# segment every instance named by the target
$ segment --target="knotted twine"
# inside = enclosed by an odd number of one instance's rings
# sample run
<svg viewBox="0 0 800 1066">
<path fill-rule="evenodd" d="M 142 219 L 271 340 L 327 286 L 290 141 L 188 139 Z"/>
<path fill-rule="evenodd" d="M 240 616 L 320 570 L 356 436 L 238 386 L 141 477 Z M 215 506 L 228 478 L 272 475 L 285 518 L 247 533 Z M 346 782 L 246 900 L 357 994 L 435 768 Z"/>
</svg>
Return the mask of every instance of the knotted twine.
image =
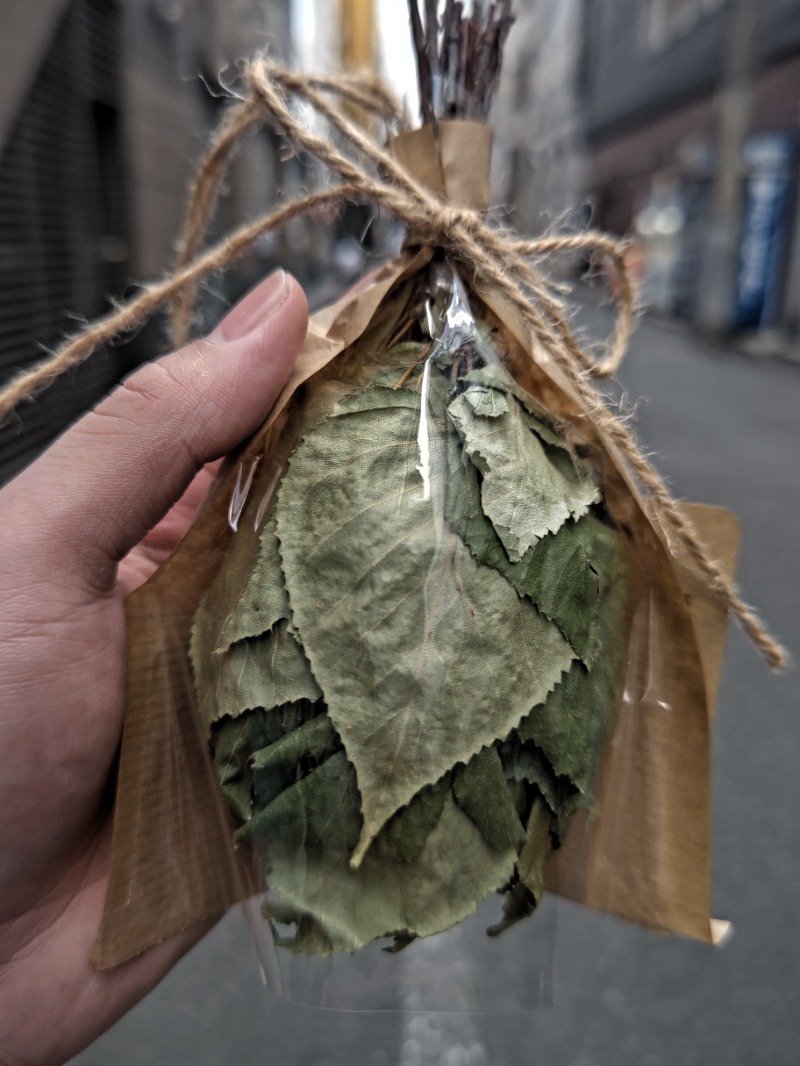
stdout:
<svg viewBox="0 0 800 1066">
<path fill-rule="evenodd" d="M 64 372 L 86 360 L 95 348 L 136 327 L 168 303 L 171 309 L 173 342 L 179 346 L 187 341 L 196 283 L 234 261 L 257 239 L 297 217 L 348 203 L 367 203 L 384 209 L 406 224 L 419 242 L 443 249 L 479 283 L 498 291 L 517 311 L 584 406 L 584 416 L 601 444 L 622 456 L 638 483 L 648 493 L 654 514 L 674 555 L 684 551 L 702 581 L 737 619 L 770 666 L 778 670 L 788 665 L 788 653 L 769 633 L 754 610 L 741 599 L 735 585 L 705 549 L 690 522 L 682 514 L 659 474 L 643 455 L 627 425 L 610 410 L 590 380 L 614 375 L 624 358 L 635 314 L 636 289 L 625 257 L 627 243 L 595 231 L 526 240 L 509 231 L 492 228 L 477 211 L 449 206 L 421 184 L 367 131 L 327 100 L 326 93 L 387 121 L 400 122 L 401 114 L 391 95 L 375 80 L 352 77 L 335 80 L 302 76 L 276 66 L 258 55 L 242 69 L 243 93 L 227 113 L 197 170 L 175 271 L 68 340 L 48 360 L 17 377 L 0 392 L 0 423 L 24 400 L 34 397 Z M 240 228 L 199 255 L 228 161 L 245 135 L 267 123 L 287 139 L 295 152 L 304 152 L 340 177 L 341 183 L 293 201 Z M 569 251 L 587 253 L 612 265 L 617 283 L 618 318 L 602 359 L 593 361 L 570 330 L 565 305 L 539 267 L 541 259 Z M 338 148 L 290 110 L 291 99 L 304 101 L 338 133 L 348 150 Z"/>
</svg>

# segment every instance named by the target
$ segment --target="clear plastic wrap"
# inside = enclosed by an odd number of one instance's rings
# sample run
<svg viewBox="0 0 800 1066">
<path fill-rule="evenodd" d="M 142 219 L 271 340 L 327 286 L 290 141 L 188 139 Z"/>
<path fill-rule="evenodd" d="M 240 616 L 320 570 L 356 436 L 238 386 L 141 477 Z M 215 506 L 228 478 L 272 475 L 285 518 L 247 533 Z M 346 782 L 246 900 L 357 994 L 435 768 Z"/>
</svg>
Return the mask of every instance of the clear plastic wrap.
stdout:
<svg viewBox="0 0 800 1066">
<path fill-rule="evenodd" d="M 535 1005 L 552 947 L 545 926 L 522 953 L 507 928 L 533 912 L 543 893 L 545 859 L 564 834 L 571 812 L 590 801 L 591 779 L 621 682 L 624 621 L 608 677 L 600 670 L 596 705 L 579 723 L 571 752 L 552 723 L 566 688 L 588 704 L 590 669 L 612 652 L 611 629 L 627 610 L 624 547 L 618 543 L 590 468 L 504 368 L 488 323 L 478 321 L 454 267 L 440 262 L 399 293 L 395 317 L 335 367 L 341 374 L 310 383 L 294 431 L 299 439 L 280 478 L 270 477 L 263 497 L 246 504 L 260 458 L 239 465 L 228 512 L 231 532 L 251 516 L 258 543 L 235 601 L 224 567 L 199 605 L 190 647 L 200 716 L 210 733 L 216 772 L 235 821 L 237 845 L 253 847 L 267 882 L 263 914 L 272 923 L 279 952 L 337 961 L 281 967 L 281 987 L 306 1000 L 385 1009 L 397 1003 L 409 966 L 385 958 L 401 951 L 436 956 L 438 971 L 462 975 L 457 982 L 414 982 L 416 996 L 432 1010 L 487 1009 L 488 987 L 509 1010 Z M 477 966 L 479 927 L 502 943 Z M 339 954 L 363 954 L 358 997 L 352 996 L 354 966 L 335 959 Z M 514 978 L 508 983 L 485 981 L 486 966 Z M 421 950 L 418 941 L 430 936 L 437 945 Z"/>
<path fill-rule="evenodd" d="M 726 612 L 683 563 L 609 438 L 600 435 L 585 402 L 497 283 L 481 282 L 412 234 L 406 251 L 314 318 L 298 367 L 265 425 L 227 464 L 194 527 L 164 568 L 128 601 L 129 675 L 111 879 L 94 961 L 109 967 L 247 897 L 262 900 L 260 917 L 248 910 L 271 987 L 304 1002 L 351 1009 L 524 1010 L 548 1000 L 556 913 L 543 897 L 547 891 L 653 928 L 713 941 L 721 931 L 709 919 L 709 730 Z M 474 137 L 475 123 L 442 122 L 394 142 L 394 152 L 415 173 L 433 177 L 436 196 L 481 203 L 488 185 L 468 164 L 475 152 L 488 162 L 488 140 Z M 736 537 L 729 515 L 696 509 L 691 518 L 716 558 L 732 563 Z"/>
</svg>

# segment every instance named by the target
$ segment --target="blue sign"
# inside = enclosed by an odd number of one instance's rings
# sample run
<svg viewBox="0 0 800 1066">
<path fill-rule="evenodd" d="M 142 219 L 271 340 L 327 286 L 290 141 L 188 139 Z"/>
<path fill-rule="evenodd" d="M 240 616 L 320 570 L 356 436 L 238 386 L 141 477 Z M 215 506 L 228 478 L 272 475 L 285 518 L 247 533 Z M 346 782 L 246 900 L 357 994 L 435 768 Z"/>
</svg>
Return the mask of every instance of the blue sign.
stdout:
<svg viewBox="0 0 800 1066">
<path fill-rule="evenodd" d="M 764 134 L 751 138 L 745 149 L 745 160 L 749 171 L 746 183 L 733 326 L 740 330 L 756 330 L 770 325 L 776 315 L 780 294 L 780 278 L 791 211 L 792 168 L 796 147 L 795 138 L 790 134 Z"/>
</svg>

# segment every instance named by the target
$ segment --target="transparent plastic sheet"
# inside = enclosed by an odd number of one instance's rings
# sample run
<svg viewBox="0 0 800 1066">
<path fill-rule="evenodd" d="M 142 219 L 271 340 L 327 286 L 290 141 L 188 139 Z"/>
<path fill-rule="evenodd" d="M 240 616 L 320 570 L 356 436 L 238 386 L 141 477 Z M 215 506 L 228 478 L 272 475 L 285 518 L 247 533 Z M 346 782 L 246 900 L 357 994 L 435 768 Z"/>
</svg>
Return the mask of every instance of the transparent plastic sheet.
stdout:
<svg viewBox="0 0 800 1066">
<path fill-rule="evenodd" d="M 272 993 L 303 1005 L 349 1011 L 419 1011 L 450 1014 L 517 1014 L 553 1006 L 553 979 L 558 940 L 558 909 L 555 898 L 546 898 L 534 920 L 516 930 L 513 936 L 488 939 L 485 931 L 497 918 L 497 901 L 489 898 L 478 905 L 476 913 L 448 932 L 415 941 L 413 950 L 390 954 L 375 942 L 353 955 L 337 955 L 327 959 L 310 959 L 287 953 L 276 945 L 269 926 L 264 923 L 261 896 L 245 904 L 247 921 L 256 949 L 264 983 Z"/>
<path fill-rule="evenodd" d="M 255 515 L 262 560 L 279 579 L 271 584 L 260 565 L 252 566 L 245 591 L 221 630 L 217 609 L 197 611 L 213 619 L 214 637 L 202 621 L 196 622 L 192 647 L 201 713 L 211 724 L 217 773 L 235 817 L 243 823 L 237 838 L 253 845 L 268 884 L 262 909 L 276 936 L 272 943 L 256 935 L 269 985 L 296 1000 L 347 1009 L 522 1010 L 537 1006 L 549 991 L 555 920 L 537 923 L 524 951 L 513 935 L 494 936 L 504 915 L 496 894 L 515 878 L 516 850 L 523 846 L 534 786 L 504 778 L 492 742 L 503 740 L 515 718 L 475 739 L 475 697 L 466 683 L 476 668 L 457 662 L 481 654 L 479 570 L 446 516 L 452 481 L 443 400 L 471 376 L 485 375 L 473 391 L 488 398 L 487 381 L 508 382 L 497 352 L 474 318 L 464 286 L 452 268 L 441 264 L 433 273 L 430 294 L 406 319 L 406 330 L 420 339 L 364 354 L 350 381 L 320 383 L 301 416 L 303 431 L 277 494 L 259 502 Z M 518 697 L 517 719 L 557 683 L 570 659 L 559 635 L 560 656 L 544 682 Z M 228 513 L 231 529 L 237 531 L 258 460 L 239 467 Z M 338 625 L 353 631 L 332 659 L 327 649 Z M 510 840 L 492 807 L 516 822 L 518 837 Z M 372 836 L 364 840 L 371 813 L 358 799 L 373 794 Z M 515 906 L 515 918 L 535 909 L 532 895 Z M 484 768 L 470 757 L 482 748 L 495 760 Z M 274 621 L 284 592 L 286 623 Z M 206 669 L 209 652 L 228 664 Z M 521 687 L 519 673 L 497 696 Z M 331 610 L 338 616 L 331 628 L 319 619 Z M 298 546 L 292 539 L 308 526 L 314 529 Z M 506 794 L 518 793 L 519 818 Z M 352 465 L 344 480 L 336 459 Z M 463 711 L 472 710 L 472 723 L 459 724 Z M 520 601 L 509 585 L 504 603 Z M 399 674 L 397 693 L 384 680 Z M 372 525 L 361 519 L 368 510 L 378 516 Z M 365 743 L 360 717 L 369 717 Z M 504 839 L 486 841 L 487 828 Z M 499 794 L 478 794 L 492 783 Z M 459 446 L 457 463 L 469 461 Z"/>
<path fill-rule="evenodd" d="M 318 318 L 298 374 L 269 424 L 228 466 L 197 525 L 159 577 L 133 598 L 129 608 L 132 652 L 111 886 L 96 956 L 99 965 L 113 965 L 191 923 L 220 913 L 236 901 L 265 890 L 267 919 L 252 920 L 269 986 L 294 1000 L 348 1009 L 525 1010 L 548 1001 L 555 947 L 555 910 L 546 905 L 494 938 L 485 934 L 502 916 L 501 884 L 477 886 L 477 913 L 443 932 L 406 942 L 384 937 L 322 958 L 291 954 L 289 941 L 296 937 L 298 898 L 316 872 L 308 861 L 309 833 L 318 832 L 306 809 L 279 823 L 295 826 L 283 858 L 296 883 L 289 893 L 270 873 L 277 852 L 267 833 L 242 832 L 241 795 L 249 796 L 253 782 L 236 780 L 236 740 L 225 752 L 220 721 L 237 717 L 218 708 L 219 678 L 212 676 L 222 631 L 246 595 L 260 540 L 306 427 L 325 423 L 337 404 L 352 402 L 376 373 L 392 375 L 381 386 L 388 394 L 403 376 L 429 401 L 409 412 L 403 436 L 405 507 L 427 505 L 429 561 L 420 572 L 422 629 L 438 623 L 455 645 L 470 622 L 445 615 L 458 597 L 445 567 L 447 515 L 442 516 L 443 453 L 435 380 L 449 382 L 457 358 L 469 354 L 455 378 L 478 374 L 472 384 L 491 393 L 493 379 L 523 403 L 541 433 L 569 426 L 569 462 L 591 461 L 615 530 L 623 531 L 630 561 L 628 611 L 613 633 L 628 660 L 615 738 L 603 747 L 593 803 L 575 811 L 561 847 L 546 861 L 546 890 L 651 927 L 712 941 L 721 931 L 708 923 L 708 731 L 725 616 L 670 556 L 622 466 L 595 445 L 568 390 L 502 304 L 489 294 L 469 293 L 446 267 L 432 268 L 428 252 L 392 264 Z M 335 740 L 298 760 L 300 781 L 342 753 Z M 382 359 L 412 322 L 418 347 L 398 359 Z M 728 516 L 714 511 L 708 542 L 733 544 Z M 320 719 L 317 695 L 294 699 L 302 725 Z M 302 636 L 308 620 L 293 612 L 284 634 Z M 468 458 L 466 445 L 449 467 L 444 490 Z M 508 734 L 474 740 L 472 728 L 463 727 L 472 751 Z M 359 833 L 340 851 L 348 866 L 362 838 Z M 243 629 L 224 649 L 264 637 Z M 322 808 L 334 830 L 342 803 Z M 269 764 L 274 751 L 257 767 L 270 790 Z M 448 800 L 462 827 L 475 820 Z M 245 677 L 253 657 L 246 655 L 235 678 Z M 423 502 L 426 455 L 431 491 Z M 262 604 L 249 602 L 250 621 Z M 229 803 L 219 801 L 218 777 Z M 352 779 L 341 778 L 352 800 Z M 463 870 L 451 882 L 461 889 Z M 207 759 L 210 739 L 216 766 Z M 386 442 L 378 432 L 367 443 Z"/>
</svg>

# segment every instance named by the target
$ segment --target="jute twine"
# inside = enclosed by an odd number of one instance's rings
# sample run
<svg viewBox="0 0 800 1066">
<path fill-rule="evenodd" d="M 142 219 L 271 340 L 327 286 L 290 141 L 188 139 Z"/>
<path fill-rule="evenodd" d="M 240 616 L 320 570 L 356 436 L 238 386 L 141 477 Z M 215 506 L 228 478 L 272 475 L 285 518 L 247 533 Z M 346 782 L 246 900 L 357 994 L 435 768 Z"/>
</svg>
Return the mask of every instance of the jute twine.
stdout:
<svg viewBox="0 0 800 1066">
<path fill-rule="evenodd" d="M 706 550 L 659 475 L 640 450 L 629 428 L 606 405 L 590 379 L 613 376 L 624 358 L 635 313 L 636 290 L 625 257 L 626 243 L 596 231 L 526 240 L 491 227 L 478 212 L 449 206 L 422 185 L 365 129 L 346 115 L 341 100 L 386 120 L 401 121 L 401 115 L 390 94 L 375 81 L 356 78 L 330 79 L 304 77 L 273 65 L 257 56 L 243 69 L 243 93 L 227 113 L 197 171 L 175 271 L 74 336 L 43 363 L 20 375 L 0 392 L 0 423 L 24 400 L 32 398 L 64 372 L 84 361 L 97 347 L 138 326 L 166 304 L 171 308 L 173 341 L 178 347 L 188 338 L 195 287 L 200 280 L 230 264 L 258 238 L 297 217 L 349 202 L 368 203 L 387 210 L 408 226 L 421 242 L 443 249 L 480 284 L 498 291 L 517 311 L 584 405 L 584 416 L 604 446 L 619 453 L 650 498 L 655 516 L 674 552 L 686 555 L 704 583 L 737 619 L 770 666 L 778 670 L 789 665 L 788 653 L 769 633 L 754 610 L 743 601 L 733 583 Z M 306 152 L 343 180 L 337 185 L 294 201 L 240 228 L 199 255 L 229 159 L 246 134 L 267 122 L 287 139 L 295 151 Z M 615 272 L 619 310 L 616 326 L 601 359 L 593 361 L 572 333 L 565 305 L 538 266 L 543 259 L 568 252 L 587 253 L 610 264 Z M 290 100 L 302 100 L 330 123 L 348 149 L 339 148 L 291 111 Z"/>
</svg>

